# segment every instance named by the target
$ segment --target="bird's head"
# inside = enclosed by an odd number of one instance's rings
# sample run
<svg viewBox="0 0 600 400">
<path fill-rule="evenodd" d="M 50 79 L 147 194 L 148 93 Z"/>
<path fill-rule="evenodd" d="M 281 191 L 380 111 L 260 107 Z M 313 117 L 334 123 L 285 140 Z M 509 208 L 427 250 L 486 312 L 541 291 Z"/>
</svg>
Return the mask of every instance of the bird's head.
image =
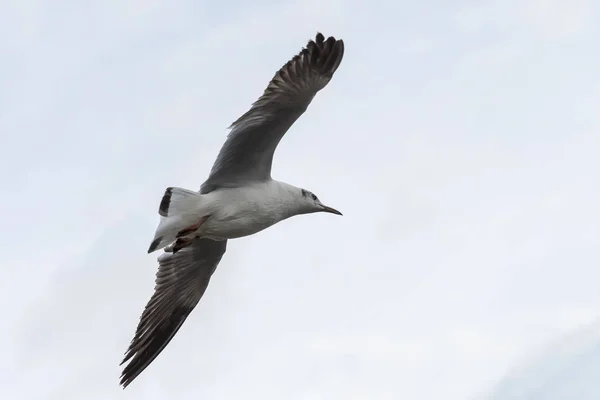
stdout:
<svg viewBox="0 0 600 400">
<path fill-rule="evenodd" d="M 302 208 L 305 213 L 326 212 L 338 215 L 343 215 L 341 212 L 331 207 L 324 205 L 318 198 L 315 194 L 305 189 L 301 189 Z"/>
</svg>

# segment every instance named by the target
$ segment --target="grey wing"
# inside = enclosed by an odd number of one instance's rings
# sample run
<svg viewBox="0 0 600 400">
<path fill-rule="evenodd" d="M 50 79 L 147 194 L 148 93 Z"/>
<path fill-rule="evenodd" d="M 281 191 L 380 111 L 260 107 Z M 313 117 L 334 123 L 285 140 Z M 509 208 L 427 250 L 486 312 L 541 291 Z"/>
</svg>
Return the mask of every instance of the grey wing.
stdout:
<svg viewBox="0 0 600 400">
<path fill-rule="evenodd" d="M 175 253 L 164 253 L 159 258 L 159 267 L 156 277 L 156 284 L 154 293 L 143 311 L 133 339 L 130 344 L 121 365 L 130 360 L 123 370 L 120 383 L 125 388 L 156 358 L 172 339 L 201 298 L 206 290 L 212 275 L 226 250 L 227 241 L 214 241 L 207 239 L 196 239 L 190 246 L 186 247 Z"/>
<path fill-rule="evenodd" d="M 326 40 L 319 32 L 314 40 L 310 40 L 305 48 L 281 68 L 272 79 L 261 97 L 252 105 L 250 109 L 230 126 L 231 130 L 213 166 L 209 177 L 202 187 L 209 192 L 218 187 L 235 187 L 250 181 L 262 181 L 270 179 L 273 154 L 282 137 L 293 124 L 305 111 L 315 95 L 328 84 L 341 62 L 344 54 L 344 41 L 330 37 Z"/>
</svg>

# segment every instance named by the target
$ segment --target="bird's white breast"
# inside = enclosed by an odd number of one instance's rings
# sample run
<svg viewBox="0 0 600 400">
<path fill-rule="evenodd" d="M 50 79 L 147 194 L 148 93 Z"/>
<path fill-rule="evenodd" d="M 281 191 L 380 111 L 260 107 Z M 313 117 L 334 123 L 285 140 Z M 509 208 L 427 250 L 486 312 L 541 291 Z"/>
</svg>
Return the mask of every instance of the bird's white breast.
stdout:
<svg viewBox="0 0 600 400">
<path fill-rule="evenodd" d="M 250 185 L 237 188 L 223 188 L 207 194 L 207 210 L 211 215 L 199 232 L 201 236 L 216 239 L 230 239 L 250 235 L 267 228 L 295 214 L 294 191 L 300 189 L 274 180 L 266 182 L 254 183 Z"/>
</svg>

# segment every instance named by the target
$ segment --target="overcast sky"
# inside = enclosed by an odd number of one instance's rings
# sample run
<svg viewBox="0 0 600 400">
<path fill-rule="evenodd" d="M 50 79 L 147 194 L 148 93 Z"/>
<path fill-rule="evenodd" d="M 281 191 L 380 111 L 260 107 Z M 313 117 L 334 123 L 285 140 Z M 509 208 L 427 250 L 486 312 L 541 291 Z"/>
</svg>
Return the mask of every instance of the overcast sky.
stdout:
<svg viewBox="0 0 600 400">
<path fill-rule="evenodd" d="M 0 332 L 0 382 L 3 399 L 353 399 L 470 400 L 494 390 L 510 371 L 540 349 L 552 353 L 552 342 L 600 318 L 600 185 L 600 100 L 599 5 L 591 0 L 403 1 L 326 0 L 264 1 L 10 1 L 0 1 L 0 152 L 3 220 L 0 241 L 2 325 Z M 289 219 L 252 237 L 231 241 L 203 299 L 165 351 L 123 392 L 118 385 L 119 364 L 153 288 L 157 254 L 145 254 L 158 221 L 157 206 L 167 185 L 196 189 L 204 181 L 231 124 L 257 99 L 276 70 L 301 49 L 318 30 L 345 40 L 345 58 L 333 79 L 283 139 L 274 158 L 274 177 L 311 190 L 345 216 L 311 215 Z"/>
<path fill-rule="evenodd" d="M 488 397 L 478 397 L 487 400 L 595 400 L 600 399 L 600 388 L 598 384 L 598 377 L 600 373 L 600 321 L 584 326 L 546 345 L 508 373 L 503 379 L 488 392 Z"/>
</svg>

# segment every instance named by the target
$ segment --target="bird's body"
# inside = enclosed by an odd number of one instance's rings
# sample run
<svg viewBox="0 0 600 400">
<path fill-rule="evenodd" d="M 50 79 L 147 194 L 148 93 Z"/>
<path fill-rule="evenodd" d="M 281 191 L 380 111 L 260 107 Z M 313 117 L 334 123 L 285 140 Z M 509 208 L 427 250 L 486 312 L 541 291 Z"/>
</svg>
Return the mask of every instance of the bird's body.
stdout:
<svg viewBox="0 0 600 400">
<path fill-rule="evenodd" d="M 296 120 L 304 113 L 316 94 L 328 84 L 341 62 L 344 52 L 344 42 L 331 37 L 326 39 L 319 33 L 304 49 L 277 71 L 262 95 L 251 108 L 231 125 L 231 131 L 219 153 L 207 179 L 198 192 L 176 187 L 167 188 L 160 203 L 158 212 L 161 218 L 148 252 L 164 249 L 164 253 L 158 258 L 159 266 L 154 293 L 144 309 L 133 338 L 121 364 L 128 362 L 121 375 L 121 383 L 125 388 L 157 357 L 174 336 L 206 291 L 211 277 L 226 250 L 228 240 L 254 234 L 290 217 L 301 214 L 325 212 L 341 215 L 339 211 L 325 205 L 310 191 L 270 178 L 273 155 L 279 142 Z"/>
<path fill-rule="evenodd" d="M 228 188 L 220 188 L 205 194 L 189 192 L 186 203 L 187 207 L 179 213 L 172 215 L 162 216 L 153 241 L 161 239 L 158 245 L 150 248 L 150 252 L 157 250 L 176 240 L 178 233 L 206 218 L 198 228 L 185 233 L 182 237 L 188 238 L 197 237 L 218 240 L 234 239 L 254 234 L 292 216 L 302 213 L 304 204 L 296 200 L 302 193 L 302 189 L 286 183 L 271 179 L 263 182 L 253 182 L 243 186 Z M 182 190 L 178 188 L 169 188 L 172 197 L 174 190 Z"/>
<path fill-rule="evenodd" d="M 301 189 L 283 182 L 272 180 L 264 182 L 256 182 L 249 185 L 237 188 L 226 188 L 220 189 L 202 196 L 213 196 L 214 213 L 198 231 L 200 237 L 207 237 L 215 240 L 232 239 L 251 235 L 263 230 L 298 213 L 301 209 L 299 204 L 295 200 Z"/>
</svg>

